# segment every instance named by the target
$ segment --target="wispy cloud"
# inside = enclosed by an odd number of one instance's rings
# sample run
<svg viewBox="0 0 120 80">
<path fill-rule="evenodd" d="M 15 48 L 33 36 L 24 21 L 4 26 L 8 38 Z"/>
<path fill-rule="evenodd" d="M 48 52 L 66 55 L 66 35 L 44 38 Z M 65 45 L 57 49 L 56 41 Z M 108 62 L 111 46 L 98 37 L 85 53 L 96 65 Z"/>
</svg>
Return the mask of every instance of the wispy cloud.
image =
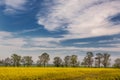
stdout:
<svg viewBox="0 0 120 80">
<path fill-rule="evenodd" d="M 110 40 L 102 40 L 98 41 L 98 43 L 102 43 L 111 42 L 120 42 L 120 38 L 114 38 Z"/>
<path fill-rule="evenodd" d="M 60 43 L 59 45 L 60 39 L 59 38 L 55 38 L 47 37 L 43 38 L 45 37 L 37 37 L 35 38 L 31 38 L 31 39 L 28 43 L 28 45 L 31 45 L 31 47 L 36 47 L 41 49 L 42 48 L 47 48 L 45 49 L 50 48 L 60 47 Z"/>
<path fill-rule="evenodd" d="M 1 26 L 3 26 L 0 31 L 0 55 L 2 59 L 4 55 L 5 56 L 10 56 L 11 54 L 16 52 L 17 54 L 24 55 L 28 55 L 37 56 L 33 58 L 35 58 L 44 52 L 48 52 L 51 56 L 52 58 L 56 56 L 58 56 L 65 57 L 63 56 L 68 55 L 77 54 L 78 56 L 85 55 L 86 51 L 101 52 L 109 52 L 113 54 L 113 55 L 117 57 L 117 55 L 120 56 L 119 51 L 120 53 L 120 36 L 118 35 L 120 32 L 119 16 L 120 10 L 119 0 L 66 0 L 30 0 L 28 3 L 28 0 L 0 0 L 0 7 L 2 6 L 1 10 L 5 12 L 7 16 L 3 13 L 0 11 L 2 15 L 0 20 L 2 20 L 1 22 Z M 24 12 L 25 10 L 26 14 L 22 14 L 15 16 L 14 15 L 14 14 Z M 38 24 L 36 24 L 36 16 L 37 14 Z M 1 31 L 3 30 L 8 30 L 6 31 Z M 10 15 L 13 14 L 12 16 Z M 113 53 L 118 53 L 116 54 Z"/>
<path fill-rule="evenodd" d="M 73 44 L 79 44 L 80 45 L 85 44 L 89 44 L 89 42 L 77 42 Z"/>
<path fill-rule="evenodd" d="M 116 0 L 106 0 L 108 1 L 100 0 L 102 1 L 96 0 L 66 0 L 53 0 L 53 3 L 48 3 L 50 2 L 48 1 L 46 10 L 48 10 L 47 13 L 47 14 L 41 16 L 41 13 L 37 14 L 39 15 L 38 20 L 38 24 L 42 24 L 47 30 L 52 31 L 59 29 L 67 30 L 70 33 L 66 35 L 64 35 L 64 37 L 69 39 L 70 38 L 81 38 L 97 36 L 109 35 L 118 34 L 120 33 L 119 25 L 115 25 L 110 22 L 107 18 L 111 16 L 113 16 L 119 13 L 120 13 L 119 9 L 120 7 L 119 3 L 120 1 Z M 52 6 L 51 4 L 52 4 L 54 5 Z"/>
<path fill-rule="evenodd" d="M 11 55 L 10 54 L 17 52 L 22 49 L 22 48 L 26 42 L 25 42 L 24 38 L 16 38 L 12 32 L 0 31 L 0 50 L 1 52 L 0 53 L 3 59 L 4 58 L 7 56 L 7 57 Z"/>
<path fill-rule="evenodd" d="M 1 31 L 3 32 L 0 31 L 0 47 L 4 47 L 12 48 L 16 48 L 17 51 L 17 48 L 22 48 L 22 47 L 25 43 L 24 38 L 17 38 L 12 34 L 14 33 L 9 32 L 5 32 Z M 7 48 L 3 48 L 5 49 L 7 50 Z M 1 48 L 1 49 L 2 49 L 2 48 Z"/>
<path fill-rule="evenodd" d="M 4 4 L 3 0 L 0 0 L 0 6 Z"/>
<path fill-rule="evenodd" d="M 37 31 L 41 29 L 39 26 L 38 28 L 28 29 L 17 32 L 14 34 L 21 34 L 33 32 Z"/>
<path fill-rule="evenodd" d="M 24 7 L 27 2 L 27 0 L 1 0 L 0 3 L 2 6 L 3 4 L 5 8 L 4 12 L 8 14 L 11 14 L 16 13 L 17 10 L 24 10 L 25 8 Z"/>
<path fill-rule="evenodd" d="M 0 38 L 11 37 L 12 37 L 12 33 L 5 31 L 0 31 Z"/>
<path fill-rule="evenodd" d="M 59 56 L 63 58 L 65 57 L 63 56 L 75 54 L 78 55 L 78 56 L 80 60 L 81 61 L 85 55 L 85 54 L 87 51 L 100 52 L 120 52 L 120 47 L 119 45 L 111 44 L 110 45 L 114 46 L 112 47 L 91 47 L 93 46 L 89 47 L 83 47 L 67 46 L 62 46 L 61 44 L 61 40 L 64 40 L 64 38 L 59 38 L 43 37 L 33 37 L 29 38 L 25 37 L 19 37 L 18 35 L 16 38 L 13 32 L 0 31 L 0 53 L 2 57 L 0 58 L 4 58 L 9 56 L 13 53 L 15 53 L 19 54 L 23 56 L 25 55 L 29 55 L 33 56 L 33 59 L 36 60 L 36 59 L 41 53 L 45 52 L 49 53 L 51 57 L 51 61 L 50 61 L 52 64 L 52 61 L 55 56 Z M 85 43 L 86 42 L 81 43 L 83 42 L 79 43 L 75 43 L 78 44 L 87 44 L 87 42 Z M 110 58 L 116 58 L 115 54 L 111 54 L 114 55 Z M 114 40 L 110 40 L 113 41 L 120 40 L 118 39 L 112 39 Z M 105 42 L 108 40 L 104 41 Z M 118 56 L 119 58 L 119 55 Z"/>
</svg>

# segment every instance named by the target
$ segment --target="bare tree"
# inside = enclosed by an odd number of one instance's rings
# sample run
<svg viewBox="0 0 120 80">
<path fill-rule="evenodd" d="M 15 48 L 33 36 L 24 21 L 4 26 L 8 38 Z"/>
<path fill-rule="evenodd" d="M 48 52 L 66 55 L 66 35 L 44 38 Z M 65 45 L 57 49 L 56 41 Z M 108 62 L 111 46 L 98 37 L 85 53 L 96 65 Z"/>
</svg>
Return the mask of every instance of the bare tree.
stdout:
<svg viewBox="0 0 120 80">
<path fill-rule="evenodd" d="M 116 58 L 118 59 L 115 59 L 114 67 L 120 68 L 120 58 Z"/>
<path fill-rule="evenodd" d="M 64 60 L 65 64 L 66 67 L 70 66 L 71 62 L 71 56 L 65 56 Z"/>
<path fill-rule="evenodd" d="M 49 60 L 50 60 L 49 55 L 50 54 L 44 53 L 42 55 L 38 57 L 40 59 L 36 62 L 40 65 L 44 64 L 42 65 L 45 67 L 47 65 Z"/>
<path fill-rule="evenodd" d="M 84 57 L 83 62 L 80 64 L 83 65 L 85 67 L 87 67 L 88 64 L 87 57 Z"/>
<path fill-rule="evenodd" d="M 62 59 L 59 57 L 55 57 L 53 62 L 56 67 L 58 67 L 62 65 Z"/>
<path fill-rule="evenodd" d="M 92 65 L 94 61 L 92 57 L 94 56 L 92 52 L 87 52 L 87 56 L 85 57 L 86 65 L 87 63 L 88 67 L 92 67 Z"/>
<path fill-rule="evenodd" d="M 101 53 L 97 53 L 95 59 L 95 64 L 98 68 L 99 66 L 100 68 L 101 60 L 103 56 Z"/>
<path fill-rule="evenodd" d="M 24 66 L 31 66 L 33 62 L 32 57 L 30 56 L 26 56 L 22 57 L 22 60 L 21 61 Z"/>
<path fill-rule="evenodd" d="M 16 67 L 20 66 L 21 58 L 22 57 L 16 54 L 12 54 L 11 59 L 13 63 L 13 66 L 18 66 Z"/>
<path fill-rule="evenodd" d="M 3 66 L 3 60 L 0 60 L 0 66 Z"/>
<path fill-rule="evenodd" d="M 110 59 L 111 61 L 110 56 L 110 54 L 106 53 L 105 54 L 104 52 L 103 57 L 102 63 L 104 67 L 108 67 L 109 64 L 110 66 Z"/>
<path fill-rule="evenodd" d="M 39 58 L 38 56 L 39 60 L 37 60 L 37 66 L 42 66 L 42 60 L 40 59 L 40 55 Z"/>
<path fill-rule="evenodd" d="M 4 61 L 3 59 L 3 65 L 6 66 L 11 66 L 13 64 L 12 60 L 8 57 L 7 59 L 6 57 Z"/>
<path fill-rule="evenodd" d="M 73 67 L 77 66 L 78 62 L 78 60 L 77 55 L 72 55 L 71 58 L 71 64 Z"/>
</svg>

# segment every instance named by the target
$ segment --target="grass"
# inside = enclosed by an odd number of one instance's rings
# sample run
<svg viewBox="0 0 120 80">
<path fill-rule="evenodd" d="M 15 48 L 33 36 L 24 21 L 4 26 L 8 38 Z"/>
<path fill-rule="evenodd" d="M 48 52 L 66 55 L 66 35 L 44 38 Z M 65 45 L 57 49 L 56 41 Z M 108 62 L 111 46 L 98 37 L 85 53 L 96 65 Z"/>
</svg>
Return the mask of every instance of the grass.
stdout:
<svg viewBox="0 0 120 80">
<path fill-rule="evenodd" d="M 54 68 L 56 67 L 50 68 L 52 67 L 48 68 L 43 68 L 33 67 L 25 68 L 19 67 L 21 68 L 5 67 L 1 67 L 0 70 L 0 80 L 120 80 L 120 69 L 106 68 Z"/>
</svg>

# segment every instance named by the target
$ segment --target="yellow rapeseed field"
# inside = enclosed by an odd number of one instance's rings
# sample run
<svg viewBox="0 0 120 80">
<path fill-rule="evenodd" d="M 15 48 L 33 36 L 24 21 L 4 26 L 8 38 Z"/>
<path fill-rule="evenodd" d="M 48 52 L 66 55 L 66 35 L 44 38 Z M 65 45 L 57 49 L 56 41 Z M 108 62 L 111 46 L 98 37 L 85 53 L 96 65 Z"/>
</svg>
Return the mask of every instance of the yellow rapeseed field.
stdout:
<svg viewBox="0 0 120 80">
<path fill-rule="evenodd" d="M 35 67 L 23 68 L 19 67 L 21 68 L 5 67 L 0 67 L 0 80 L 120 80 L 120 69 L 103 68 L 39 68 Z"/>
</svg>

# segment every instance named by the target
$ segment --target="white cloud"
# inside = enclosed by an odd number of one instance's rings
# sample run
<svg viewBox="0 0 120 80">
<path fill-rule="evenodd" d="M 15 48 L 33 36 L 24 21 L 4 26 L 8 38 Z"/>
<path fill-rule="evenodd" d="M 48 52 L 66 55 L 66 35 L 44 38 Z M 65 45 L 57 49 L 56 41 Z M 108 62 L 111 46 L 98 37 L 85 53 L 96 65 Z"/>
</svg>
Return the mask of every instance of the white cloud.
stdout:
<svg viewBox="0 0 120 80">
<path fill-rule="evenodd" d="M 56 47 L 60 47 L 60 43 L 59 45 L 61 39 L 59 38 L 53 38 L 49 37 L 41 38 L 43 37 L 39 37 L 37 38 L 32 38 L 30 42 L 32 46 L 34 46 L 38 47 L 39 45 L 39 48 L 49 48 Z M 29 43 L 28 42 L 28 44 L 29 44 Z"/>
<path fill-rule="evenodd" d="M 22 47 L 26 42 L 25 43 L 24 39 L 20 38 L 9 38 L 7 39 L 0 39 L 0 44 L 2 45 L 11 46 L 18 47 Z"/>
<path fill-rule="evenodd" d="M 17 46 L 22 47 L 25 43 L 23 38 L 15 38 L 13 34 L 13 33 L 10 32 L 0 31 L 0 46 L 3 45 L 10 46 L 19 47 Z"/>
<path fill-rule="evenodd" d="M 113 25 L 107 18 L 116 14 L 120 12 L 119 10 L 120 8 L 119 1 L 117 0 L 112 1 L 108 0 L 104 1 L 104 0 L 99 1 L 99 0 L 65 0 L 53 0 L 53 1 L 55 5 L 51 6 L 51 5 L 46 8 L 48 10 L 48 14 L 44 16 L 39 16 L 38 20 L 38 24 L 40 24 L 44 25 L 47 30 L 53 31 L 57 29 L 64 29 L 68 31 L 70 33 L 66 35 L 64 35 L 64 37 L 69 39 L 70 38 L 79 38 L 92 37 L 96 36 L 111 35 L 120 33 L 120 31 L 119 27 L 120 25 Z M 37 14 L 40 15 L 41 15 L 41 13 Z M 101 1 L 101 5 L 100 3 Z M 48 4 L 50 4 L 49 2 Z M 66 27 L 68 28 L 65 28 Z"/>
<path fill-rule="evenodd" d="M 11 37 L 12 37 L 12 33 L 4 31 L 0 31 L 0 38 Z"/>
<path fill-rule="evenodd" d="M 31 38 L 29 42 L 29 39 L 25 38 L 18 38 L 14 37 L 14 34 L 9 32 L 2 32 L 4 31 L 0 32 L 0 48 L 1 52 L 4 51 L 2 52 L 7 51 L 9 52 L 14 51 L 20 51 L 18 50 L 29 51 L 44 50 L 54 50 L 52 51 L 57 50 L 63 50 L 61 51 L 66 50 L 74 50 L 89 51 L 117 51 L 115 52 L 120 51 L 120 47 L 119 45 L 111 44 L 109 44 L 117 47 L 105 47 L 107 48 L 103 47 L 99 47 L 99 48 L 97 47 L 95 48 L 91 46 L 91 47 L 82 48 L 78 47 L 73 47 L 75 46 L 71 47 L 67 46 L 66 47 L 61 45 L 60 41 L 65 39 L 63 38 L 57 38 L 45 37 L 41 37 Z M 117 38 L 112 39 L 114 40 L 109 40 L 109 42 L 116 41 L 120 40 Z M 87 43 L 74 43 L 77 44 L 89 44 Z M 27 44 L 27 46 L 23 46 L 25 45 Z"/>
<path fill-rule="evenodd" d="M 80 44 L 78 45 L 85 44 L 89 44 L 89 42 L 78 42 L 73 44 Z"/>
<path fill-rule="evenodd" d="M 100 52 L 98 51 L 107 52 L 120 52 L 120 45 L 119 47 L 115 48 L 117 47 L 113 47 L 107 48 L 109 47 L 105 48 L 101 47 L 97 48 L 96 46 L 96 48 L 92 47 L 81 48 L 77 47 L 57 47 L 53 48 L 49 47 L 51 48 L 37 47 L 24 48 L 21 50 L 26 51 L 41 51 L 39 50 L 46 51 L 56 51 L 57 54 L 57 51 L 73 51 L 74 50 L 79 51 L 77 50 L 81 51 L 85 51 L 85 52 L 89 51 L 93 51 Z M 67 53 L 66 52 L 66 54 L 67 54 Z"/>
<path fill-rule="evenodd" d="M 5 0 L 5 5 L 9 7 L 11 7 L 17 9 L 22 9 L 22 7 L 26 1 L 27 0 Z"/>
<path fill-rule="evenodd" d="M 0 50 L 1 52 L 0 53 L 13 52 L 11 51 L 17 52 L 21 50 L 33 51 L 38 50 L 51 48 L 60 47 L 59 43 L 61 39 L 48 37 L 44 38 L 39 37 L 33 38 L 27 39 L 29 38 L 20 38 L 19 36 L 17 37 L 13 34 L 17 34 L 15 33 L 8 32 L 2 31 L 0 31 Z"/>
<path fill-rule="evenodd" d="M 4 12 L 7 13 L 12 13 L 10 14 L 16 13 L 16 10 L 24 10 L 25 8 L 24 7 L 27 2 L 27 0 L 2 0 L 0 3 L 0 4 L 5 6 L 5 8 Z"/>
<path fill-rule="evenodd" d="M 33 32 L 37 31 L 41 29 L 40 27 L 36 28 L 24 30 L 16 33 L 14 34 L 22 34 L 26 33 Z"/>
<path fill-rule="evenodd" d="M 64 40 L 61 38 L 53 38 L 49 37 L 45 38 L 41 37 L 32 38 L 31 36 L 30 41 L 31 41 L 29 44 L 29 40 L 25 38 L 16 38 L 14 35 L 14 33 L 2 31 L 0 31 L 0 59 L 5 59 L 3 58 L 9 57 L 14 53 L 18 54 L 22 56 L 27 56 L 25 55 L 33 56 L 33 60 L 35 61 L 39 58 L 36 58 L 44 52 L 48 52 L 46 53 L 50 54 L 50 59 L 51 57 L 50 63 L 52 63 L 55 56 L 59 56 L 63 58 L 67 55 L 71 55 L 74 54 L 78 55 L 80 61 L 82 61 L 83 57 L 84 57 L 86 52 L 88 51 L 105 52 L 120 52 L 120 47 L 119 45 L 115 45 L 118 47 L 114 48 L 114 47 L 109 48 L 105 48 L 101 47 L 102 48 L 95 47 L 97 48 L 90 47 L 82 48 L 76 47 L 72 47 L 66 46 L 68 47 L 62 46 L 59 44 L 61 40 Z M 36 47 L 32 46 L 33 47 L 26 47 L 23 45 L 28 44 L 28 46 L 32 45 L 36 45 Z M 115 54 L 114 53 L 111 57 L 113 62 L 114 58 L 113 60 Z M 115 39 L 112 40 L 120 40 L 115 38 Z M 79 44 L 83 44 L 81 43 L 76 43 Z M 120 56 L 118 55 L 117 55 L 118 57 Z M 83 43 L 86 44 L 88 43 Z"/>
<path fill-rule="evenodd" d="M 17 51 L 22 49 L 23 45 L 27 43 L 25 42 L 24 38 L 17 38 L 13 35 L 14 34 L 10 32 L 0 31 L 0 54 L 4 54 L 3 55 L 8 53 L 8 54 L 12 53 L 11 54 L 14 52 L 18 52 Z"/>
<path fill-rule="evenodd" d="M 116 42 L 120 41 L 120 38 L 114 38 L 110 40 L 103 40 L 97 41 L 100 43 L 111 42 Z"/>
</svg>

